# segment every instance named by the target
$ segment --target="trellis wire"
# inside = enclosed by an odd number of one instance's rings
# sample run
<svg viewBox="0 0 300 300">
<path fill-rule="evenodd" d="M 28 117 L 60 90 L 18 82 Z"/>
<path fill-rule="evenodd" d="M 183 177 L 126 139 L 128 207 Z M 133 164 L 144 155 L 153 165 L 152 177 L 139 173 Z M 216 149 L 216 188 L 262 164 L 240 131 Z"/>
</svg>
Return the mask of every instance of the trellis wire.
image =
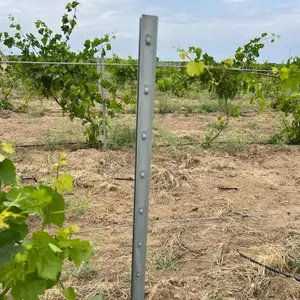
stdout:
<svg viewBox="0 0 300 300">
<path fill-rule="evenodd" d="M 39 61 L 0 61 L 0 63 L 5 64 L 29 64 L 50 65 L 87 65 L 96 66 L 99 64 L 96 62 L 53 62 L 47 61 L 43 62 Z M 245 72 L 260 72 L 264 73 L 269 72 L 273 72 L 273 70 L 271 69 L 260 69 L 242 68 L 244 69 L 236 68 L 227 68 L 226 70 L 232 71 Z M 138 64 L 126 63 L 100 63 L 100 66 L 104 65 L 105 66 L 116 66 L 120 67 L 125 66 L 133 66 L 138 67 Z M 180 65 L 156 64 L 156 68 L 186 68 L 186 66 Z M 209 66 L 210 69 L 223 69 L 222 67 L 214 66 Z"/>
<path fill-rule="evenodd" d="M 293 211 L 289 212 L 285 212 L 271 213 L 262 212 L 243 214 L 228 216 L 215 216 L 195 218 L 184 218 L 172 219 L 150 220 L 148 221 L 149 225 L 164 225 L 177 224 L 197 222 L 201 222 L 201 224 L 193 224 L 193 226 L 201 226 L 205 223 L 220 221 L 242 220 L 254 218 L 258 218 L 281 217 L 293 217 L 300 216 L 300 211 Z M 126 223 L 118 224 L 111 226 L 101 227 L 81 230 L 75 234 L 94 232 L 101 230 L 105 231 L 108 230 L 113 230 L 121 228 L 131 228 L 134 224 L 131 222 Z"/>
</svg>

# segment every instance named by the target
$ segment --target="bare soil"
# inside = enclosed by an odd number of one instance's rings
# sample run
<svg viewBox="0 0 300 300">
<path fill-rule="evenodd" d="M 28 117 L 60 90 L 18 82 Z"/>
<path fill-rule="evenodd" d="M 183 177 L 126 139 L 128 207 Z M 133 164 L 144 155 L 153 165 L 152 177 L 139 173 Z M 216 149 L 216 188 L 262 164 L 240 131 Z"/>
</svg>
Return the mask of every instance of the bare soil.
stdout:
<svg viewBox="0 0 300 300">
<path fill-rule="evenodd" d="M 204 150 L 197 147 L 170 147 L 153 149 L 151 192 L 150 200 L 146 296 L 148 300 L 159 300 L 178 299 L 182 300 L 253 299 L 300 299 L 300 284 L 293 280 L 266 270 L 240 257 L 238 251 L 278 270 L 300 277 L 299 263 L 300 243 L 300 216 L 280 213 L 300 212 L 298 195 L 300 191 L 300 149 L 296 147 L 276 147 L 253 145 L 242 150 Z M 68 151 L 68 164 L 65 171 L 75 176 L 75 192 L 66 195 L 68 210 L 67 223 L 80 225 L 79 237 L 91 239 L 96 253 L 90 263 L 84 264 L 79 270 L 69 265 L 63 275 L 63 283 L 75 287 L 81 300 L 96 294 L 104 294 L 104 299 L 115 300 L 130 299 L 130 281 L 133 197 L 133 182 L 116 180 L 116 178 L 134 178 L 134 149 L 103 152 L 91 149 Z M 40 116 L 16 113 L 8 113 L 0 117 L 0 139 L 11 141 L 15 144 L 43 143 L 51 136 L 63 135 L 63 139 L 82 139 L 82 128 L 79 122 L 72 122 L 51 110 Z M 48 158 L 54 159 L 59 152 L 32 148 L 18 148 L 15 159 L 19 173 L 26 177 L 34 177 L 41 183 L 50 183 L 52 176 Z M 155 116 L 155 129 L 164 129 L 183 134 L 203 134 L 216 115 L 199 114 L 190 116 L 178 115 Z M 225 134 L 224 139 L 244 133 L 250 140 L 253 130 L 259 129 L 259 137 L 266 137 L 276 131 L 280 117 L 273 112 L 267 112 L 262 115 L 247 115 L 231 122 L 231 129 Z M 44 299 L 61 299 L 57 290 L 51 290 Z M 119 117 L 120 122 L 133 120 L 132 115 Z M 32 220 L 32 226 L 36 226 L 40 220 Z"/>
</svg>

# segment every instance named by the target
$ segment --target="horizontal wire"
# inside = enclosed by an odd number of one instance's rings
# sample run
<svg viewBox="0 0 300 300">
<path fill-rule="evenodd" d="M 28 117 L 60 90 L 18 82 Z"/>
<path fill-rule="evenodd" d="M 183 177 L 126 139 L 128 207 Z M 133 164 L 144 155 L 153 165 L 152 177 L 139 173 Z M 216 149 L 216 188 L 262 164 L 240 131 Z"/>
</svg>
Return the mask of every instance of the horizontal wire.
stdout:
<svg viewBox="0 0 300 300">
<path fill-rule="evenodd" d="M 36 147 L 43 148 L 41 147 L 49 148 L 57 146 L 87 146 L 88 148 L 88 143 L 83 141 L 81 142 L 69 142 L 61 143 L 39 144 L 20 144 L 12 145 L 16 148 L 32 148 Z M 266 142 L 260 141 L 262 142 L 253 142 L 233 141 L 218 141 L 213 143 L 216 145 L 224 145 L 229 144 L 236 145 L 240 144 L 247 145 L 273 145 L 272 143 Z M 166 144 L 153 144 L 153 148 L 176 147 L 199 145 L 204 144 L 202 143 L 204 142 L 201 141 L 197 142 L 176 143 L 170 144 L 172 143 Z M 126 144 L 125 146 L 119 146 L 115 144 L 111 143 L 106 144 L 112 147 L 123 149 L 121 148 L 126 148 Z M 300 145 L 287 145 L 292 146 L 296 147 Z M 100 148 L 98 150 L 102 148 L 100 146 Z"/>
<path fill-rule="evenodd" d="M 108 63 L 86 62 L 53 62 L 47 61 L 43 62 L 39 61 L 10 61 L 6 60 L 8 61 L 0 61 L 0 63 L 7 64 L 30 64 L 51 65 L 88 65 L 103 66 L 101 65 L 108 66 L 134 66 L 138 67 L 139 65 L 140 64 L 122 63 Z M 226 69 L 231 71 L 248 72 L 274 72 L 270 69 L 255 69 L 247 68 L 243 69 L 237 68 L 228 68 Z M 179 65 L 157 64 L 156 67 L 159 68 L 186 68 L 186 66 Z M 209 66 L 210 69 L 223 69 L 222 67 L 214 66 Z"/>
<path fill-rule="evenodd" d="M 259 213 L 241 214 L 233 216 L 213 217 L 191 218 L 187 218 L 171 219 L 153 220 L 155 221 L 149 220 L 147 224 L 152 225 L 162 224 L 166 225 L 170 224 L 194 222 L 206 222 L 223 221 L 227 221 L 240 219 L 245 220 L 243 219 L 256 218 L 274 217 L 285 216 L 289 217 L 296 216 L 300 216 L 300 211 L 294 211 L 292 212 L 265 213 L 261 212 Z M 128 228 L 134 226 L 134 222 L 129 222 L 131 223 L 126 223 L 115 225 L 104 227 L 95 228 L 83 230 L 81 230 L 76 234 L 84 233 L 93 232 L 101 230 L 112 230 L 122 228 Z M 201 226 L 200 225 L 195 226 Z"/>
</svg>

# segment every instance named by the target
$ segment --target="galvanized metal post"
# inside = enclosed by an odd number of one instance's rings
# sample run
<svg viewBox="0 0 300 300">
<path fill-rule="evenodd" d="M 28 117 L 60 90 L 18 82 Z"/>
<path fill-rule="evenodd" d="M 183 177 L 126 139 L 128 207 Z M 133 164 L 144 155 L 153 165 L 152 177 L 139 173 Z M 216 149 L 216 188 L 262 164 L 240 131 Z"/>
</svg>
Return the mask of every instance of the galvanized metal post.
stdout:
<svg viewBox="0 0 300 300">
<path fill-rule="evenodd" d="M 102 83 L 98 82 L 98 87 L 100 95 L 101 93 L 102 103 L 102 123 L 103 141 L 103 149 L 106 150 L 107 144 L 107 139 L 106 120 L 106 111 L 105 94 L 104 87 L 100 84 Z M 101 57 L 101 69 L 100 66 L 100 59 L 98 54 L 97 61 L 97 72 L 100 73 L 101 73 L 101 81 L 104 80 L 104 74 L 105 70 L 104 61 L 104 55 L 102 52 Z"/>
<path fill-rule="evenodd" d="M 148 216 L 149 196 L 151 163 L 152 141 L 153 112 L 154 108 L 155 81 L 156 69 L 157 34 L 158 28 L 158 17 L 143 15 L 140 20 L 139 62 L 137 111 L 136 130 L 135 176 L 134 203 L 134 220 L 133 235 L 132 258 L 132 273 L 131 300 L 144 300 L 145 279 L 146 267 L 146 258 L 148 223 Z"/>
</svg>

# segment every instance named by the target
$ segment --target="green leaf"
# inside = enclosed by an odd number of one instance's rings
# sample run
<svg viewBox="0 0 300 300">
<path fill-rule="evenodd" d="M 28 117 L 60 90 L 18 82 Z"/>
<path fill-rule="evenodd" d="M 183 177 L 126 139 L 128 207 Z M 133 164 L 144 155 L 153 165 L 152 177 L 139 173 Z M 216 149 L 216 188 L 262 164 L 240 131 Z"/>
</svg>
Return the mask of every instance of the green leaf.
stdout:
<svg viewBox="0 0 300 300">
<path fill-rule="evenodd" d="M 283 67 L 281 70 L 280 78 L 282 81 L 288 79 L 289 77 L 289 69 L 287 67 Z"/>
<path fill-rule="evenodd" d="M 277 67 L 273 67 L 272 70 L 273 75 L 274 74 L 278 74 L 279 71 Z"/>
<path fill-rule="evenodd" d="M 71 300 L 75 300 L 76 298 L 76 294 L 73 288 L 70 287 L 63 290 L 63 295 L 66 299 Z"/>
<path fill-rule="evenodd" d="M 15 242 L 19 241 L 25 238 L 28 233 L 28 229 L 27 224 L 23 223 L 24 224 L 9 224 L 9 229 L 5 229 L 1 231 L 0 232 L 0 245 L 3 245 L 8 243 L 15 244 Z"/>
<path fill-rule="evenodd" d="M 62 250 L 53 244 L 51 243 L 49 243 L 49 247 L 54 251 L 52 252 L 59 253 L 64 252 Z"/>
<path fill-rule="evenodd" d="M 20 281 L 12 288 L 11 293 L 14 299 L 17 300 L 38 300 L 39 298 L 38 296 L 44 294 L 46 290 L 47 286 L 47 281 L 40 278 L 34 274 L 31 274 L 26 277 L 24 281 Z"/>
<path fill-rule="evenodd" d="M 16 178 L 16 170 L 14 165 L 12 161 L 8 159 L 4 159 L 4 160 L 0 162 L 0 182 L 2 182 L 2 184 L 9 185 L 14 185 L 17 183 Z"/>
<path fill-rule="evenodd" d="M 86 261 L 92 257 L 93 252 L 89 242 L 87 241 L 82 241 L 78 239 L 73 239 L 75 240 L 65 240 L 59 241 L 59 247 L 63 249 L 63 248 L 66 249 L 69 257 L 76 265 L 80 265 L 83 261 Z"/>
<path fill-rule="evenodd" d="M 55 245 L 56 241 L 46 232 L 35 232 L 33 235 L 31 240 L 29 241 L 31 244 L 27 243 L 28 253 L 28 269 L 32 272 L 37 270 L 38 275 L 42 278 L 49 280 L 53 280 L 53 281 L 57 280 L 60 273 L 62 269 L 63 258 L 56 255 L 50 247 L 49 244 Z"/>
<path fill-rule="evenodd" d="M 62 196 L 56 192 L 52 189 L 48 187 L 43 186 L 43 190 L 44 189 L 50 194 L 52 198 L 52 202 L 42 210 L 43 216 L 43 224 L 44 226 L 48 225 L 53 224 L 59 227 L 62 227 L 64 223 L 65 215 L 65 202 Z"/>
<path fill-rule="evenodd" d="M 16 188 L 12 189 L 7 193 L 6 198 L 10 202 L 8 205 L 17 207 L 25 213 L 34 213 L 38 212 L 52 203 L 53 199 L 52 198 L 52 194 L 54 190 L 50 188 L 44 188 L 44 186 L 40 186 L 38 189 L 32 186 L 28 186 L 23 188 Z"/>
<path fill-rule="evenodd" d="M 57 230 L 56 237 L 59 240 L 63 240 L 67 239 L 71 236 L 71 232 L 69 228 L 66 228 L 62 229 L 58 231 Z"/>
<path fill-rule="evenodd" d="M 75 1 L 74 0 L 71 4 L 72 8 L 76 8 L 79 4 L 79 2 Z"/>
<path fill-rule="evenodd" d="M 16 246 L 13 244 L 3 244 L 1 245 L 0 246 L 0 268 L 5 264 L 9 262 L 12 262 L 15 254 L 18 252 L 22 251 L 24 249 L 20 246 Z"/>
<path fill-rule="evenodd" d="M 6 193 L 5 192 L 1 192 L 0 190 L 0 208 L 1 206 L 6 200 Z"/>
<path fill-rule="evenodd" d="M 191 61 L 187 63 L 187 74 L 190 76 L 198 76 L 202 74 L 205 68 L 205 64 L 202 62 L 197 62 Z"/>
<path fill-rule="evenodd" d="M 4 156 L 0 154 L 0 162 L 4 161 L 5 159 L 5 157 Z"/>
<path fill-rule="evenodd" d="M 3 141 L 1 144 L 2 149 L 5 153 L 10 154 L 14 154 L 15 152 L 11 144 L 8 143 Z"/>
<path fill-rule="evenodd" d="M 20 252 L 16 254 L 14 259 L 15 263 L 22 264 L 28 261 L 28 253 L 26 252 Z"/>
<path fill-rule="evenodd" d="M 183 51 L 181 53 L 180 51 L 179 57 L 183 60 L 187 57 L 188 53 L 189 52 Z"/>
<path fill-rule="evenodd" d="M 58 257 L 52 252 L 46 252 L 43 256 L 39 256 L 38 255 L 36 265 L 37 263 L 37 268 L 38 274 L 41 278 L 53 280 L 57 280 L 57 278 L 61 271 L 62 267 L 62 260 Z"/>
<path fill-rule="evenodd" d="M 54 181 L 54 187 L 59 193 L 64 192 L 72 192 L 73 190 L 73 185 L 74 177 L 71 175 L 67 174 L 63 174 L 59 176 L 57 180 Z"/>
</svg>

